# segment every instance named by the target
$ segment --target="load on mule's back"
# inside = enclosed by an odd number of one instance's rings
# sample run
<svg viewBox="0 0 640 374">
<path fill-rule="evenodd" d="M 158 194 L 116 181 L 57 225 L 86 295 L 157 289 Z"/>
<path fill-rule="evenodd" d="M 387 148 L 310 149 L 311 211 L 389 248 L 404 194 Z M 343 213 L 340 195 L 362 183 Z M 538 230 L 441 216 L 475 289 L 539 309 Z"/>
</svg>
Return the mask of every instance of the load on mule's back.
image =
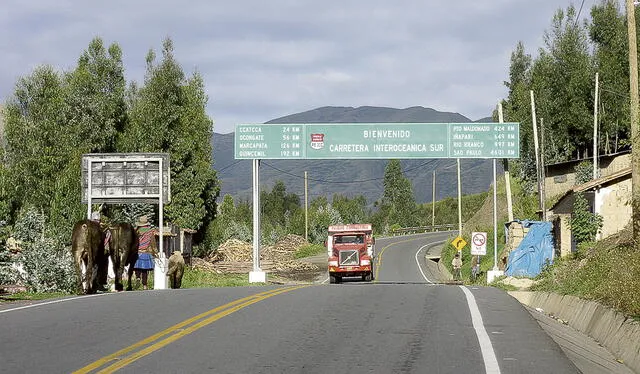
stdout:
<svg viewBox="0 0 640 374">
<path fill-rule="evenodd" d="M 78 222 L 74 225 L 72 235 L 72 246 L 71 250 L 74 261 L 79 290 L 87 294 L 93 294 L 100 289 L 102 290 L 107 280 L 108 258 L 105 252 L 104 239 L 104 234 L 98 222 L 87 219 Z"/>
</svg>

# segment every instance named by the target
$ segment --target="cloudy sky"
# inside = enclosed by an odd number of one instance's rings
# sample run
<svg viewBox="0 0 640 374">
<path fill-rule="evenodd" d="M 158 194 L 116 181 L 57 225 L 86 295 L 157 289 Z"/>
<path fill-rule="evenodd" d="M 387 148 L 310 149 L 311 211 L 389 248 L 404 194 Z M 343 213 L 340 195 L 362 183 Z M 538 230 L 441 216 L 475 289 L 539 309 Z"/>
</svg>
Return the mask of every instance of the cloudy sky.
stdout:
<svg viewBox="0 0 640 374">
<path fill-rule="evenodd" d="M 215 122 L 214 132 L 229 133 L 237 123 L 263 122 L 282 116 L 329 105 L 357 107 L 367 105 L 400 108 L 419 106 L 460 113 L 474 120 L 490 115 L 498 100 L 507 94 L 503 82 L 507 79 L 510 54 L 519 40 L 523 41 L 528 52 L 534 54 L 542 44 L 543 31 L 549 27 L 554 11 L 571 3 L 561 0 L 477 0 L 473 1 L 439 0 L 256 0 L 140 1 L 3 0 L 0 15 L 0 101 L 5 101 L 12 91 L 18 77 L 28 74 L 38 65 L 50 64 L 62 71 L 71 69 L 92 38 L 99 36 L 107 43 L 118 42 L 123 49 L 127 79 L 141 82 L 144 76 L 145 56 L 150 47 L 159 52 L 164 37 L 173 38 L 176 57 L 188 74 L 197 69 L 203 75 L 209 100 L 208 112 Z M 587 0 L 580 16 L 584 19 L 595 0 Z"/>
</svg>

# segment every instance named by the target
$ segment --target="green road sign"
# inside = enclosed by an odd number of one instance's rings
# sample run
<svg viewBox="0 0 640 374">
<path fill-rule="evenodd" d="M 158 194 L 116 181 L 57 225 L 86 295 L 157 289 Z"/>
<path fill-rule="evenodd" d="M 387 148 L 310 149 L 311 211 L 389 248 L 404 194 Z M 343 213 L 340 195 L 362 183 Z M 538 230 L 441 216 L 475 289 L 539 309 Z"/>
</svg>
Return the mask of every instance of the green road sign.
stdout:
<svg viewBox="0 0 640 374">
<path fill-rule="evenodd" d="M 235 125 L 235 159 L 384 159 L 397 158 L 401 159 L 422 158 L 519 158 L 519 123 L 348 123 L 332 123 L 328 124 L 247 124 Z"/>
</svg>

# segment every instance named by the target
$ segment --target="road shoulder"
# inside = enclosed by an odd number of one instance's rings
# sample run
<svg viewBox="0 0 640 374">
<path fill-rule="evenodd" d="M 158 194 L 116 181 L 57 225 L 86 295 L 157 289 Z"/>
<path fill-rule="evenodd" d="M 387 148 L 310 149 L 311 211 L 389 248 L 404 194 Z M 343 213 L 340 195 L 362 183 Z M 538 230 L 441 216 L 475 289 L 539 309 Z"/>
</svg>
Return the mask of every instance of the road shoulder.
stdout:
<svg viewBox="0 0 640 374">
<path fill-rule="evenodd" d="M 567 325 L 552 318 L 544 313 L 530 307 L 523 305 L 543 329 L 560 347 L 574 364 L 585 374 L 613 373 L 620 374 L 634 374 L 631 370 L 622 363 L 618 362 L 611 352 L 597 342 L 592 338 Z"/>
</svg>

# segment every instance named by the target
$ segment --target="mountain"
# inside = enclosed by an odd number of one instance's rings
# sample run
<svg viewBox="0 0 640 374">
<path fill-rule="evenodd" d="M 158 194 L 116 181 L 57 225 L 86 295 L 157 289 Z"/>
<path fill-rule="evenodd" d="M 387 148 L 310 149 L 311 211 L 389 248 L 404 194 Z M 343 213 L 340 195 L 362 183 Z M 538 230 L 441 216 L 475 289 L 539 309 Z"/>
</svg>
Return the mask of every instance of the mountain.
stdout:
<svg viewBox="0 0 640 374">
<path fill-rule="evenodd" d="M 351 197 L 363 194 L 370 205 L 382 196 L 383 190 L 382 183 L 387 160 L 262 160 L 260 170 L 260 180 L 262 188 L 270 190 L 277 180 L 281 180 L 286 184 L 287 192 L 296 193 L 304 202 L 304 171 L 308 172 L 309 199 L 324 195 L 330 199 L 336 193 Z M 404 109 L 365 106 L 356 108 L 350 107 L 323 107 L 271 120 L 265 123 L 380 123 L 389 122 L 412 123 L 462 123 L 474 122 L 459 113 L 441 112 L 430 108 L 412 107 Z M 433 170 L 436 170 L 436 200 L 457 195 L 457 168 L 455 159 L 412 159 L 401 161 L 405 174 L 412 182 L 416 201 L 420 203 L 432 201 Z M 234 134 L 213 134 L 213 145 L 214 167 L 222 184 L 221 195 L 230 194 L 237 200 L 251 200 L 252 176 L 251 160 L 234 160 Z M 483 159 L 461 159 L 462 194 L 470 194 L 487 191 L 492 182 L 492 161 Z M 475 122 L 492 122 L 490 117 Z"/>
</svg>

